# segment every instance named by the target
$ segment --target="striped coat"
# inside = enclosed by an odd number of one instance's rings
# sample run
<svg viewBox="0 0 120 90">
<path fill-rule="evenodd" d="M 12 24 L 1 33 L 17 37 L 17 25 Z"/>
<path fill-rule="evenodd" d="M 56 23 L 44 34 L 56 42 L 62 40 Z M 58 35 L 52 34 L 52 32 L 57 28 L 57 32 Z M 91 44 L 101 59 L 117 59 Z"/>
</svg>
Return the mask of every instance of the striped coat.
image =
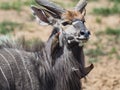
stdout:
<svg viewBox="0 0 120 90">
<path fill-rule="evenodd" d="M 34 54 L 25 52 L 26 51 L 19 50 L 17 49 L 3 48 L 1 49 L 0 50 L 0 90 L 40 90 L 39 85 L 40 84 L 38 80 L 39 80 L 38 77 L 36 70 L 34 58 Z"/>
</svg>

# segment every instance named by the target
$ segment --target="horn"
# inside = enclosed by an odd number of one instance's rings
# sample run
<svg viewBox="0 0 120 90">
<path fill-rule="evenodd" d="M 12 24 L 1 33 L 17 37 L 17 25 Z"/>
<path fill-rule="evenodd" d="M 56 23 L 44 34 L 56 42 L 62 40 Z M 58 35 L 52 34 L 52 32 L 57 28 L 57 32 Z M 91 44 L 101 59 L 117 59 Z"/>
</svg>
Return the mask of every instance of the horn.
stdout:
<svg viewBox="0 0 120 90">
<path fill-rule="evenodd" d="M 65 9 L 64 9 L 58 5 L 54 4 L 56 3 L 51 2 L 48 0 L 35 0 L 38 4 L 53 12 L 53 13 L 57 13 L 55 14 L 60 15 L 64 12 L 65 12 Z"/>
<path fill-rule="evenodd" d="M 77 5 L 76 4 L 75 10 L 82 12 L 85 7 L 87 4 L 87 0 L 80 0 Z"/>
<path fill-rule="evenodd" d="M 83 73 L 81 78 L 85 77 L 94 67 L 94 65 L 92 64 L 89 66 L 84 68 L 84 73 Z"/>
</svg>

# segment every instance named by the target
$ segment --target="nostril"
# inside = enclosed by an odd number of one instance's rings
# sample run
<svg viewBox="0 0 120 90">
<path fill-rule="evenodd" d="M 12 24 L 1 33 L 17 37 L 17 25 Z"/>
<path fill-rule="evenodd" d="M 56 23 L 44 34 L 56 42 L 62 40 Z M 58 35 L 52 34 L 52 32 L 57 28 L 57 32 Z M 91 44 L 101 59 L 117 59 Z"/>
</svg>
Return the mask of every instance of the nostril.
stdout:
<svg viewBox="0 0 120 90">
<path fill-rule="evenodd" d="M 88 34 L 91 35 L 90 31 L 88 31 Z"/>
<path fill-rule="evenodd" d="M 80 34 L 83 35 L 86 33 L 84 31 L 80 31 Z"/>
</svg>

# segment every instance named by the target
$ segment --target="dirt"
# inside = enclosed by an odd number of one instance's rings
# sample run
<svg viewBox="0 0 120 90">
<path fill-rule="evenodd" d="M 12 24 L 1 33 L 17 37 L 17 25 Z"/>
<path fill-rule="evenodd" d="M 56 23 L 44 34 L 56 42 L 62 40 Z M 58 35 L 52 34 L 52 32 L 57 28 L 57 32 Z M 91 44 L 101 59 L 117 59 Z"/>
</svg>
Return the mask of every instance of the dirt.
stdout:
<svg viewBox="0 0 120 90">
<path fill-rule="evenodd" d="M 104 47 L 103 51 L 112 50 L 110 49 L 114 47 L 113 46 L 117 48 L 117 53 L 119 57 L 119 58 L 116 58 L 116 53 L 115 53 L 111 55 L 106 54 L 106 55 L 98 57 L 99 61 L 98 62 L 94 62 L 94 68 L 87 77 L 87 80 L 83 79 L 82 80 L 83 86 L 83 90 L 120 90 L 120 50 L 119 44 L 114 44 L 114 42 L 110 41 L 113 43 L 109 45 L 110 42 L 108 42 L 109 38 L 111 39 L 111 36 L 109 36 L 103 35 L 98 38 L 98 36 L 96 36 L 96 33 L 100 31 L 104 31 L 107 27 L 117 28 L 120 24 L 120 15 L 115 15 L 107 16 L 105 17 L 91 14 L 92 9 L 96 7 L 105 7 L 114 5 L 106 0 L 99 0 L 99 2 L 95 1 L 96 2 L 89 2 L 87 8 L 86 7 L 87 12 L 86 19 L 86 24 L 87 26 L 90 30 L 92 34 L 90 39 L 85 48 L 85 51 L 87 51 L 92 48 L 95 48 L 96 46 L 92 44 L 96 42 L 101 45 L 100 46 Z M 40 38 L 44 41 L 46 41 L 48 38 L 52 29 L 52 27 L 50 26 L 42 26 L 38 25 L 35 20 L 32 20 L 31 12 L 30 7 L 26 6 L 24 7 L 22 7 L 22 11 L 20 12 L 18 12 L 14 10 L 5 11 L 0 9 L 0 22 L 4 21 L 5 20 L 22 23 L 24 26 L 25 27 L 20 30 L 15 30 L 12 34 L 15 38 L 22 37 L 20 36 L 25 36 L 27 39 Z M 86 64 L 87 62 L 89 66 L 89 59 L 92 58 L 86 55 Z M 97 23 L 95 18 L 99 18 L 101 21 L 101 23 Z M 1 0 L 0 2 L 5 1 L 3 0 Z M 65 1 L 68 2 L 69 0 Z M 8 0 L 4 0 L 6 1 L 8 1 Z M 101 39 L 101 41 L 98 40 Z"/>
<path fill-rule="evenodd" d="M 120 69 L 119 71 L 120 66 L 120 62 L 117 60 L 111 60 L 105 59 L 107 60 L 102 60 L 98 63 L 94 64 L 95 66 L 92 72 L 88 75 L 87 80 L 88 81 L 82 80 L 84 82 L 83 85 L 83 90 L 120 90 Z"/>
</svg>

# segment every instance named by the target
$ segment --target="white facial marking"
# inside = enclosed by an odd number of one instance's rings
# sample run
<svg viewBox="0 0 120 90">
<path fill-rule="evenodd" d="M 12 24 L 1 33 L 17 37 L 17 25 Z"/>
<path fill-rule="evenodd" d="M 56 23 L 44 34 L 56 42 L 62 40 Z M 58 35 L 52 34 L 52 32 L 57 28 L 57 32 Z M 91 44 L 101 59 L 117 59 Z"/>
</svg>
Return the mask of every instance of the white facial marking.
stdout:
<svg viewBox="0 0 120 90">
<path fill-rule="evenodd" d="M 66 30 L 63 30 L 68 34 L 72 34 L 76 33 L 76 31 L 74 27 L 73 26 L 69 26 Z"/>
<path fill-rule="evenodd" d="M 71 40 L 68 40 L 69 45 L 71 42 Z"/>
<path fill-rule="evenodd" d="M 80 22 L 81 21 L 77 21 L 73 22 L 73 24 L 74 25 Z"/>
</svg>

